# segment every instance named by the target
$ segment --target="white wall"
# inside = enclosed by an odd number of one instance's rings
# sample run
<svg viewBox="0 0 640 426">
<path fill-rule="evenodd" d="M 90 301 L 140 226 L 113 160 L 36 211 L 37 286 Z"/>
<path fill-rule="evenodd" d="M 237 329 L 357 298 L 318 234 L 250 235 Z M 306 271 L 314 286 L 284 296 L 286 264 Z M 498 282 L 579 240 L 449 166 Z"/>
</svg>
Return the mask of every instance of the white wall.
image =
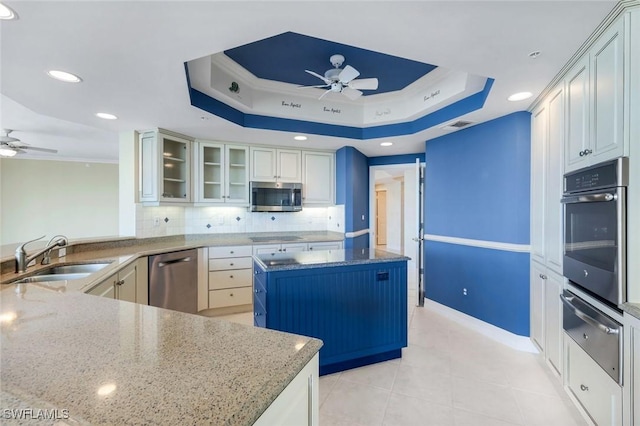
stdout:
<svg viewBox="0 0 640 426">
<path fill-rule="evenodd" d="M 22 242 L 44 235 L 48 238 L 61 233 L 71 239 L 118 235 L 118 164 L 112 164 L 6 158 L 0 160 L 0 245 L 4 245 Z"/>
</svg>

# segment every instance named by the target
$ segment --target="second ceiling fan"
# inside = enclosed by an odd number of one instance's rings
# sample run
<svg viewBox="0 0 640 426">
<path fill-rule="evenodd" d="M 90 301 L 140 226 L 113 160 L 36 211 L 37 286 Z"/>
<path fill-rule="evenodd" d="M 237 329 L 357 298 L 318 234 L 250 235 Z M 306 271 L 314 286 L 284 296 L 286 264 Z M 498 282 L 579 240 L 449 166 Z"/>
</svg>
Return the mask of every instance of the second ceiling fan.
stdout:
<svg viewBox="0 0 640 426">
<path fill-rule="evenodd" d="M 330 61 L 334 68 L 326 71 L 323 76 L 310 70 L 304 70 L 308 73 L 323 80 L 325 84 L 313 86 L 305 86 L 303 87 L 322 88 L 329 88 L 318 98 L 321 99 L 330 92 L 341 93 L 351 100 L 359 98 L 364 93 L 360 90 L 376 90 L 378 87 L 378 78 L 355 79 L 361 74 L 357 70 L 349 65 L 346 65 L 344 69 L 340 69 L 345 59 L 343 55 L 335 54 L 330 57 Z"/>
</svg>

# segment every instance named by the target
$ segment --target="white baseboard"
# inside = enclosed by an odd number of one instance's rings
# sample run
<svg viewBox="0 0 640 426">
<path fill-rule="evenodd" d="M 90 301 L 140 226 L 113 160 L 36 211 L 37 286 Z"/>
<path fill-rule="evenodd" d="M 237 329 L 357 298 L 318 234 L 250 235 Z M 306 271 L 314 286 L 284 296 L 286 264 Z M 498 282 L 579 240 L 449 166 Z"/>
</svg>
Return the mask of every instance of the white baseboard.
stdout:
<svg viewBox="0 0 640 426">
<path fill-rule="evenodd" d="M 534 346 L 529 337 L 517 335 L 451 308 L 429 299 L 425 299 L 425 307 L 435 312 L 448 318 L 457 323 L 473 330 L 495 341 L 505 345 L 513 349 L 524 352 L 539 353 L 538 349 Z"/>
</svg>

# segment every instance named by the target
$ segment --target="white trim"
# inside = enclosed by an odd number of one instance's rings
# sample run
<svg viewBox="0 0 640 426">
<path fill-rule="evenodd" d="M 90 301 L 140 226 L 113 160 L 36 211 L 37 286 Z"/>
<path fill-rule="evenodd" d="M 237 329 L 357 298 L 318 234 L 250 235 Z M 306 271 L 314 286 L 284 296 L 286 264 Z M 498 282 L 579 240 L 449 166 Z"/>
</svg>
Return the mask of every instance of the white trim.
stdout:
<svg viewBox="0 0 640 426">
<path fill-rule="evenodd" d="M 345 238 L 353 238 L 361 236 L 369 233 L 369 229 L 363 229 L 358 231 L 352 232 L 346 232 L 345 234 Z"/>
<path fill-rule="evenodd" d="M 526 253 L 530 252 L 530 244 L 518 244 L 489 241 L 469 239 L 455 237 L 451 237 L 429 234 L 424 234 L 424 240 L 442 242 L 452 244 L 462 245 L 483 248 L 522 253 Z"/>
<path fill-rule="evenodd" d="M 538 354 L 539 352 L 529 337 L 517 335 L 451 308 L 429 299 L 425 299 L 425 308 L 428 308 L 439 314 L 444 316 L 457 323 L 473 330 L 497 342 L 519 351 Z"/>
</svg>

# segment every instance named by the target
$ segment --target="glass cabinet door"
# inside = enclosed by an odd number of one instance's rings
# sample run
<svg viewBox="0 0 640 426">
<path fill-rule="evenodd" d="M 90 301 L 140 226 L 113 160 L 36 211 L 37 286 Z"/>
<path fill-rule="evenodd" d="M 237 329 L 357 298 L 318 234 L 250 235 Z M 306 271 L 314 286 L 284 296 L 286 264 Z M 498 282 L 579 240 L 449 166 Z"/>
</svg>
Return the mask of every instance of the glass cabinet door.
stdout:
<svg viewBox="0 0 640 426">
<path fill-rule="evenodd" d="M 236 146 L 226 145 L 227 162 L 226 175 L 227 186 L 226 201 L 233 203 L 249 203 L 249 174 L 248 161 L 249 151 L 248 147 L 242 146 Z"/>
<path fill-rule="evenodd" d="M 202 143 L 199 147 L 200 151 L 199 177 L 198 181 L 199 187 L 199 201 L 204 202 L 223 202 L 225 197 L 224 189 L 224 166 L 225 162 L 224 153 L 224 146 L 216 144 L 206 144 Z"/>
<path fill-rule="evenodd" d="M 189 201 L 190 197 L 189 182 L 189 165 L 190 147 L 188 141 L 183 141 L 167 136 L 162 135 L 162 144 L 160 145 L 162 149 L 162 184 L 161 199 L 167 201 Z"/>
</svg>

